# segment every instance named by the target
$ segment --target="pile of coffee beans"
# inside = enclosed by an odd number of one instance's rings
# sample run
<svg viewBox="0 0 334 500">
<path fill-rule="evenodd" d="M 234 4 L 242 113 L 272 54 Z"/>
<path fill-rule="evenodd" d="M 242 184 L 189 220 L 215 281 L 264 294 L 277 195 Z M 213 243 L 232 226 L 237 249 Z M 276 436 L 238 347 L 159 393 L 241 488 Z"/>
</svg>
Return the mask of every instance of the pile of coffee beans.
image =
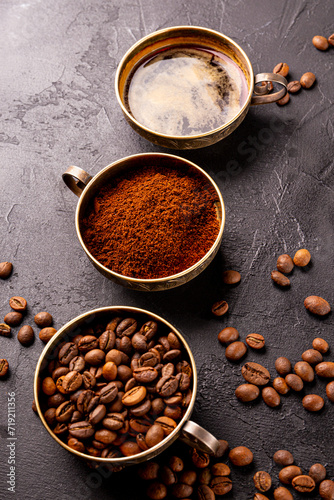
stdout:
<svg viewBox="0 0 334 500">
<path fill-rule="evenodd" d="M 315 48 L 322 51 L 326 51 L 330 46 L 334 46 L 334 33 L 327 38 L 323 36 L 319 36 L 319 35 L 313 37 L 312 42 Z"/>
<path fill-rule="evenodd" d="M 75 450 L 97 457 L 110 458 L 135 455 L 158 444 L 175 429 L 185 413 L 192 397 L 192 368 L 187 354 L 177 335 L 173 332 L 168 331 L 166 325 L 157 322 L 145 316 L 131 317 L 107 317 L 102 323 L 95 323 L 75 334 L 71 340 L 60 342 L 40 376 L 39 402 L 46 421 L 55 434 Z"/>
</svg>

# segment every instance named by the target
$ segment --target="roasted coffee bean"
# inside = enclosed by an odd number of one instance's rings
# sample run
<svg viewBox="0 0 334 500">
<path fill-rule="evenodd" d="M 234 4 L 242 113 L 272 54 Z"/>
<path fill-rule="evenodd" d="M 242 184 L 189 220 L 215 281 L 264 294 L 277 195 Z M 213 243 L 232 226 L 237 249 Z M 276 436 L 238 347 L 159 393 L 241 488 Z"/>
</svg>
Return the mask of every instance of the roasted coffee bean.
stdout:
<svg viewBox="0 0 334 500">
<path fill-rule="evenodd" d="M 232 482 L 230 478 L 225 476 L 217 476 L 211 479 L 210 486 L 215 495 L 224 495 L 231 491 L 232 487 Z"/>
<path fill-rule="evenodd" d="M 253 454 L 249 448 L 242 446 L 238 446 L 240 447 L 233 448 L 229 453 L 229 458 L 233 465 L 240 466 L 245 466 L 250 464 L 253 460 Z"/>
<path fill-rule="evenodd" d="M 237 362 L 241 360 L 245 355 L 247 351 L 247 346 L 243 343 L 245 342 L 237 341 L 228 345 L 225 351 L 225 355 L 228 360 L 233 362 Z"/>
<path fill-rule="evenodd" d="M 309 470 L 309 476 L 314 480 L 316 484 L 318 484 L 326 478 L 326 473 L 327 473 L 326 469 L 322 464 L 318 463 L 316 463 L 311 466 Z"/>
<path fill-rule="evenodd" d="M 273 407 L 278 407 L 280 404 L 280 397 L 276 390 L 274 388 L 270 387 L 265 387 L 262 391 L 262 397 L 265 403 L 270 407 L 275 408 Z"/>
<path fill-rule="evenodd" d="M 287 375 L 288 374 L 292 371 L 292 366 L 290 361 L 285 357 L 280 357 L 276 359 L 275 364 L 275 368 L 278 373 L 283 376 Z"/>
<path fill-rule="evenodd" d="M 106 404 L 110 403 L 116 399 L 118 392 L 117 384 L 116 386 L 115 382 L 110 382 L 110 383 L 103 387 L 100 392 L 100 403 L 102 404 Z"/>
<path fill-rule="evenodd" d="M 34 321 L 38 327 L 43 328 L 51 326 L 53 322 L 53 319 L 51 314 L 47 312 L 38 312 L 34 317 Z"/>
<path fill-rule="evenodd" d="M 23 297 L 17 296 L 15 296 L 10 298 L 9 303 L 10 306 L 13 310 L 21 313 L 26 311 L 27 307 L 27 301 Z"/>
<path fill-rule="evenodd" d="M 293 500 L 293 496 L 289 490 L 287 488 L 283 487 L 279 487 L 275 489 L 273 493 L 274 497 L 275 500 Z"/>
<path fill-rule="evenodd" d="M 222 463 L 215 463 L 211 468 L 211 473 L 215 476 L 226 476 L 230 475 L 231 472 L 230 469 L 226 464 Z"/>
<path fill-rule="evenodd" d="M 4 323 L 0 323 L 0 335 L 2 336 L 9 337 L 11 333 L 11 327 L 8 325 Z"/>
<path fill-rule="evenodd" d="M 5 377 L 7 375 L 9 368 L 9 364 L 7 360 L 5 359 L 0 359 L 0 377 Z"/>
<path fill-rule="evenodd" d="M 243 402 L 249 402 L 253 401 L 258 397 L 260 392 L 259 388 L 255 385 L 251 384 L 242 384 L 235 389 L 235 394 L 238 399 Z"/>
<path fill-rule="evenodd" d="M 68 432 L 68 426 L 64 423 L 58 423 L 54 429 L 53 430 L 54 434 L 58 436 L 61 436 Z"/>
<path fill-rule="evenodd" d="M 84 418 L 84 414 L 83 416 L 78 410 L 75 410 L 72 415 L 71 422 L 72 423 L 78 422 L 83 420 L 82 419 Z"/>
<path fill-rule="evenodd" d="M 85 452 L 85 447 L 83 443 L 75 438 L 70 438 L 67 443 L 68 446 L 78 452 L 83 453 Z"/>
<path fill-rule="evenodd" d="M 318 376 L 320 376 L 326 378 L 334 378 L 334 362 L 332 362 L 326 361 L 328 362 L 323 362 L 316 365 L 315 370 Z"/>
<path fill-rule="evenodd" d="M 170 332 L 167 337 L 171 349 L 181 349 L 182 345 L 176 334 L 174 332 Z"/>
<path fill-rule="evenodd" d="M 147 489 L 146 493 L 147 497 L 151 500 L 162 500 L 166 498 L 167 496 L 167 490 L 166 486 L 162 483 L 157 481 L 152 482 Z"/>
<path fill-rule="evenodd" d="M 124 424 L 124 416 L 120 413 L 108 413 L 102 422 L 103 426 L 109 430 L 116 431 L 122 428 Z"/>
<path fill-rule="evenodd" d="M 307 410 L 313 412 L 319 411 L 323 408 L 324 404 L 324 400 L 321 396 L 314 394 L 309 394 L 304 397 L 302 401 L 303 407 Z"/>
<path fill-rule="evenodd" d="M 318 364 L 322 362 L 323 360 L 322 354 L 318 351 L 314 349 L 309 349 L 305 351 L 304 351 L 302 355 L 303 362 L 304 361 L 305 361 L 311 364 Z"/>
<path fill-rule="evenodd" d="M 97 405 L 99 402 L 100 397 L 95 395 L 94 391 L 90 390 L 84 390 L 79 396 L 77 400 L 77 408 L 82 414 L 86 414 L 91 412 Z"/>
<path fill-rule="evenodd" d="M 84 370 L 85 366 L 85 361 L 83 357 L 79 355 L 79 356 L 74 357 L 70 362 L 69 365 L 69 370 L 72 371 L 76 371 L 81 372 Z"/>
<path fill-rule="evenodd" d="M 243 366 L 241 371 L 243 376 L 247 382 L 260 386 L 266 385 L 270 380 L 270 374 L 268 370 L 260 364 L 252 362 L 248 362 Z"/>
<path fill-rule="evenodd" d="M 124 387 L 124 392 L 126 392 L 130 390 L 135 386 L 138 385 L 137 382 L 134 377 L 131 377 L 126 383 Z"/>
<path fill-rule="evenodd" d="M 293 477 L 292 484 L 293 488 L 297 491 L 303 493 L 308 493 L 313 491 L 315 487 L 315 481 L 310 476 L 306 475 L 301 475 L 294 478 Z"/>
<path fill-rule="evenodd" d="M 268 497 L 260 493 L 255 493 L 253 500 L 269 500 Z"/>
<path fill-rule="evenodd" d="M 135 417 L 141 417 L 146 415 L 151 409 L 151 401 L 147 399 L 148 400 L 146 400 L 137 406 L 133 407 L 130 408 L 130 414 L 134 416 Z"/>
<path fill-rule="evenodd" d="M 142 451 L 136 442 L 130 441 L 126 441 L 120 445 L 120 449 L 124 456 L 130 456 L 135 455 L 141 452 Z"/>
<path fill-rule="evenodd" d="M 158 463 L 151 461 L 150 461 L 145 464 L 139 467 L 138 472 L 139 477 L 144 480 L 148 481 L 152 481 L 158 478 L 159 471 L 160 467 Z"/>
<path fill-rule="evenodd" d="M 194 447 L 191 451 L 191 459 L 195 467 L 200 468 L 204 468 L 208 466 L 210 462 L 210 458 L 208 454 L 199 450 L 195 449 Z"/>
<path fill-rule="evenodd" d="M 289 66 L 285 63 L 279 63 L 274 67 L 273 72 L 274 73 L 279 74 L 284 77 L 285 77 L 288 75 L 289 71 Z"/>
<path fill-rule="evenodd" d="M 257 489 L 261 492 L 265 492 L 270 490 L 272 482 L 270 475 L 267 472 L 263 471 L 257 471 L 253 477 L 254 484 Z"/>
<path fill-rule="evenodd" d="M 303 381 L 298 375 L 292 374 L 288 374 L 285 378 L 285 380 L 288 386 L 293 390 L 297 392 L 301 391 L 302 390 L 304 386 Z"/>
<path fill-rule="evenodd" d="M 331 402 L 334 402 L 334 381 L 332 381 L 328 383 L 326 387 L 326 394 L 328 398 Z"/>
<path fill-rule="evenodd" d="M 78 348 L 80 352 L 84 354 L 89 352 L 90 351 L 99 347 L 99 342 L 97 338 L 93 335 L 84 335 L 80 340 L 78 344 Z"/>
<path fill-rule="evenodd" d="M 12 263 L 8 262 L 1 262 L 0 265 L 0 278 L 2 279 L 6 279 L 11 275 L 13 267 Z"/>
<path fill-rule="evenodd" d="M 102 372 L 104 379 L 108 381 L 112 381 L 116 379 L 117 375 L 117 366 L 114 362 L 108 361 L 103 365 Z"/>
<path fill-rule="evenodd" d="M 290 389 L 286 382 L 284 378 L 280 377 L 276 377 L 273 381 L 273 386 L 274 388 L 279 394 L 284 395 L 288 393 Z"/>
<path fill-rule="evenodd" d="M 265 345 L 265 341 L 264 337 L 260 334 L 254 333 L 250 334 L 249 333 L 246 337 L 246 342 L 251 348 L 256 349 L 262 349 Z"/>
<path fill-rule="evenodd" d="M 302 471 L 299 466 L 291 465 L 290 466 L 284 467 L 279 473 L 279 480 L 284 484 L 291 484 L 293 478 L 297 476 L 302 475 Z"/>
<path fill-rule="evenodd" d="M 126 392 L 122 398 L 122 403 L 126 406 L 133 406 L 138 404 L 146 397 L 147 391 L 146 387 L 142 386 L 135 386 L 134 388 L 127 392 Z"/>
<path fill-rule="evenodd" d="M 170 486 L 178 482 L 178 479 L 176 473 L 169 467 L 165 465 L 161 467 L 160 472 L 160 477 L 162 481 L 166 486 Z"/>
<path fill-rule="evenodd" d="M 319 493 L 321 498 L 325 500 L 334 500 L 334 481 L 330 480 L 325 480 L 320 483 L 319 488 Z"/>
<path fill-rule="evenodd" d="M 75 371 L 70 371 L 69 373 L 65 375 L 63 380 L 62 385 L 63 388 L 66 393 L 73 392 L 77 391 L 80 387 L 82 384 L 82 376 L 79 372 Z"/>
<path fill-rule="evenodd" d="M 143 354 L 142 354 L 140 358 L 139 359 L 139 366 L 146 367 L 144 366 L 149 366 L 154 367 L 159 364 L 159 359 L 157 355 L 152 352 L 147 352 Z M 172 363 L 171 365 L 173 368 L 174 371 L 174 366 Z M 167 366 L 169 365 L 164 365 Z"/>
<path fill-rule="evenodd" d="M 211 309 L 213 314 L 218 317 L 225 315 L 227 312 L 229 307 L 228 304 L 224 299 L 213 304 L 212 309 Z"/>
<path fill-rule="evenodd" d="M 145 336 L 139 333 L 135 333 L 132 338 L 131 341 L 133 347 L 137 352 L 141 353 L 145 353 L 147 350 L 147 340 Z"/>
<path fill-rule="evenodd" d="M 211 488 L 207 485 L 203 484 L 197 488 L 197 494 L 198 500 L 215 500 L 215 494 Z"/>
<path fill-rule="evenodd" d="M 238 340 L 239 336 L 239 332 L 235 328 L 231 327 L 225 327 L 218 335 L 218 339 L 221 344 L 228 344 L 237 340 Z"/>
<path fill-rule="evenodd" d="M 325 37 L 321 36 L 317 35 L 319 36 L 314 36 L 312 40 L 313 45 L 319 50 L 324 51 L 328 49 L 329 45 L 328 41 Z"/>
<path fill-rule="evenodd" d="M 183 460 L 179 457 L 175 456 L 173 456 L 169 459 L 168 463 L 169 467 L 175 472 L 180 472 L 183 470 L 184 466 Z"/>
<path fill-rule="evenodd" d="M 94 436 L 95 440 L 100 442 L 106 445 L 110 445 L 116 439 L 117 435 L 117 433 L 109 430 L 107 429 L 100 429 L 95 432 Z"/>
<path fill-rule="evenodd" d="M 157 370 L 153 367 L 149 366 L 143 366 L 145 367 L 140 367 L 133 370 L 133 376 L 136 380 L 137 382 L 142 383 L 146 383 L 144 384 L 150 383 L 157 379 L 158 375 L 158 374 Z"/>
<path fill-rule="evenodd" d="M 300 361 L 295 364 L 294 369 L 295 372 L 303 381 L 308 382 L 312 382 L 314 379 L 314 371 L 310 364 L 304 361 Z"/>
<path fill-rule="evenodd" d="M 312 87 L 314 83 L 316 78 L 314 74 L 311 72 L 305 72 L 300 79 L 301 86 L 306 89 L 308 89 Z"/>
<path fill-rule="evenodd" d="M 105 358 L 105 352 L 100 349 L 92 349 L 85 354 L 85 358 L 84 358 L 87 363 L 93 366 L 98 366 L 102 364 L 104 362 Z"/>
<path fill-rule="evenodd" d="M 296 93 L 301 89 L 301 85 L 299 81 L 297 80 L 296 80 L 288 83 L 287 89 L 290 94 L 292 94 Z"/>
<path fill-rule="evenodd" d="M 168 377 L 162 377 L 158 382 L 156 386 L 157 393 L 163 397 L 163 398 L 168 397 L 175 393 L 178 388 L 178 381 L 176 377 L 174 376 L 170 376 Z"/>
<path fill-rule="evenodd" d="M 150 413 L 154 416 L 161 414 L 164 410 L 165 406 L 164 401 L 161 399 L 163 398 L 154 398 L 151 404 L 151 408 Z"/>
<path fill-rule="evenodd" d="M 195 471 L 191 470 L 187 470 L 183 472 L 182 473 L 179 478 L 179 482 L 192 486 L 194 485 L 197 479 L 197 474 Z"/>
<path fill-rule="evenodd" d="M 176 368 L 177 373 L 183 372 L 184 373 L 188 374 L 189 377 L 193 376 L 192 375 L 192 369 L 189 363 L 185 360 L 184 360 L 177 363 Z"/>
<path fill-rule="evenodd" d="M 65 396 L 58 392 L 56 392 L 56 393 L 48 397 L 47 402 L 48 407 L 58 408 L 57 407 L 61 404 L 66 401 Z"/>
<path fill-rule="evenodd" d="M 200 470 L 198 474 L 198 483 L 201 484 L 209 485 L 212 478 L 212 475 L 209 467 L 207 467 L 205 468 Z"/>
<path fill-rule="evenodd" d="M 276 104 L 280 106 L 283 106 L 289 103 L 290 99 L 290 94 L 287 92 L 284 97 L 276 101 Z M 287 285 L 283 285 L 281 286 L 285 286 Z M 282 283 L 277 283 L 280 284 Z"/>
<path fill-rule="evenodd" d="M 63 388 L 62 386 L 65 375 L 58 377 L 56 381 L 56 387 L 59 392 L 63 394 L 66 394 L 66 392 Z"/>
<path fill-rule="evenodd" d="M 166 363 L 174 361 L 181 356 L 181 351 L 177 349 L 174 349 L 167 352 L 163 355 L 163 362 Z"/>
<path fill-rule="evenodd" d="M 176 406 L 170 407 L 171 406 L 166 406 L 164 410 L 164 416 L 171 418 L 175 420 L 179 420 L 180 419 L 182 415 L 182 411 L 181 407 Z"/>
<path fill-rule="evenodd" d="M 240 272 L 232 270 L 228 270 L 223 272 L 223 282 L 226 284 L 230 285 L 234 285 L 240 282 L 241 278 Z"/>
<path fill-rule="evenodd" d="M 329 45 L 334 46 L 334 34 L 330 35 L 327 39 L 327 40 L 329 44 Z"/>
<path fill-rule="evenodd" d="M 69 401 L 66 401 L 60 405 L 56 410 L 55 414 L 57 421 L 62 423 L 67 422 L 70 420 L 75 409 L 73 403 Z"/>
<path fill-rule="evenodd" d="M 124 384 L 129 380 L 132 378 L 133 373 L 130 367 L 122 364 L 117 367 L 117 376 L 119 380 L 120 381 Z"/>
<path fill-rule="evenodd" d="M 131 318 L 126 318 L 120 322 L 116 328 L 116 334 L 120 337 L 126 336 L 130 336 L 134 333 L 136 332 L 137 326 L 137 322 L 135 319 Z"/>
<path fill-rule="evenodd" d="M 150 448 L 161 442 L 164 438 L 165 436 L 164 431 L 161 426 L 157 424 L 153 424 L 149 429 L 146 434 L 145 440 L 148 447 Z"/>
<path fill-rule="evenodd" d="M 12 327 L 15 327 L 21 324 L 23 319 L 23 315 L 19 312 L 15 311 L 11 312 L 10 312 L 5 315 L 4 320 L 5 323 Z"/>
<path fill-rule="evenodd" d="M 34 341 L 34 332 L 31 326 L 27 325 L 26 325 L 22 327 L 21 327 L 18 333 L 17 337 L 20 343 L 25 346 L 30 346 Z"/>
<path fill-rule="evenodd" d="M 290 280 L 285 275 L 280 272 L 276 270 L 275 270 L 271 272 L 271 279 L 278 285 L 283 287 L 290 286 Z M 278 101 L 277 102 L 279 105 L 282 100 Z M 287 96 L 290 94 L 286 94 Z"/>
<path fill-rule="evenodd" d="M 105 362 L 114 362 L 117 366 L 121 364 L 122 360 L 122 352 L 116 349 L 111 349 L 106 355 Z"/>
<path fill-rule="evenodd" d="M 185 391 L 190 387 L 191 381 L 190 377 L 185 373 L 181 373 L 183 372 L 176 374 L 176 378 L 178 381 L 178 386 L 180 391 Z"/>
<path fill-rule="evenodd" d="M 309 264 L 310 260 L 311 260 L 311 256 L 310 252 L 306 249 L 299 249 L 295 254 L 293 260 L 294 264 L 299 267 L 304 267 Z"/>
<path fill-rule="evenodd" d="M 324 339 L 320 338 L 315 338 L 312 343 L 313 348 L 323 354 L 325 354 L 329 349 L 329 345 Z"/>
<path fill-rule="evenodd" d="M 177 426 L 177 424 L 174 420 L 170 418 L 165 416 L 160 416 L 162 417 L 158 417 L 155 421 L 155 423 L 160 425 L 163 428 L 165 435 L 169 435 Z"/>
<path fill-rule="evenodd" d="M 157 331 L 158 327 L 158 326 L 157 322 L 153 321 L 149 321 L 142 325 L 142 326 L 139 332 L 145 336 L 148 342 L 153 338 Z"/>
<path fill-rule="evenodd" d="M 220 458 L 224 456 L 227 452 L 229 449 L 229 445 L 227 441 L 219 439 L 219 445 L 215 455 L 216 458 Z"/>
<path fill-rule="evenodd" d="M 101 334 L 98 340 L 99 344 L 99 348 L 104 351 L 107 352 L 114 348 L 115 344 L 116 338 L 115 332 L 111 330 L 107 330 Z"/>
<path fill-rule="evenodd" d="M 67 375 L 70 370 L 68 366 L 60 366 L 54 370 L 53 371 L 51 374 L 53 380 L 57 380 L 58 378 L 64 376 L 62 375 Z"/>
<path fill-rule="evenodd" d="M 68 342 L 63 345 L 59 352 L 58 357 L 61 364 L 65 365 L 69 365 L 70 361 L 78 355 L 78 348 L 76 344 L 71 342 Z"/>
<path fill-rule="evenodd" d="M 288 274 L 293 270 L 294 264 L 292 258 L 287 254 L 283 254 L 278 257 L 277 262 L 277 270 L 282 273 Z M 291 90 L 289 90 L 289 84 L 287 89 L 291 92 Z M 300 88 L 300 85 L 298 81 L 299 86 Z M 296 82 L 292 82 L 290 83 L 294 83 Z"/>
<path fill-rule="evenodd" d="M 39 335 L 40 340 L 45 343 L 48 343 L 51 338 L 57 333 L 57 330 L 55 328 L 51 327 L 46 327 L 48 328 L 42 328 L 44 329 L 40 330 Z"/>
<path fill-rule="evenodd" d="M 293 456 L 289 451 L 285 450 L 279 450 L 274 454 L 273 458 L 275 462 L 279 465 L 286 467 L 293 464 L 294 460 Z"/>
<path fill-rule="evenodd" d="M 53 395 L 56 391 L 56 385 L 52 378 L 51 377 L 47 377 L 43 379 L 42 384 L 42 389 L 43 393 L 49 396 Z"/>
<path fill-rule="evenodd" d="M 69 424 L 68 429 L 70 435 L 80 440 L 84 440 L 89 438 L 93 436 L 94 434 L 94 427 L 90 423 L 86 421 L 81 421 L 83 422 L 78 422 Z"/>
<path fill-rule="evenodd" d="M 172 363 L 166 363 L 168 364 L 164 365 L 161 371 L 161 375 L 164 377 L 168 377 L 173 375 L 175 370 L 175 365 Z"/>
<path fill-rule="evenodd" d="M 89 422 L 93 425 L 95 426 L 96 425 L 105 417 L 107 411 L 105 405 L 101 404 L 99 404 L 89 415 Z"/>
</svg>

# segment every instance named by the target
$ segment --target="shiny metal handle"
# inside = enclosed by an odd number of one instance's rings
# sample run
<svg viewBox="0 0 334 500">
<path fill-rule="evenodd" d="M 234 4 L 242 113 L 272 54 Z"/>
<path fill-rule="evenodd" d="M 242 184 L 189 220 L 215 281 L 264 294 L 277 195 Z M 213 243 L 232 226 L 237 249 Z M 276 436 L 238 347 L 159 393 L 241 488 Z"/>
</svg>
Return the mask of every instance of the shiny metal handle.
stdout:
<svg viewBox="0 0 334 500">
<path fill-rule="evenodd" d="M 80 168 L 76 166 L 70 166 L 62 175 L 63 180 L 68 187 L 73 193 L 79 197 L 82 193 L 84 189 L 92 178 L 87 172 Z"/>
<path fill-rule="evenodd" d="M 262 73 L 256 75 L 254 79 L 254 85 L 258 84 L 258 83 L 271 81 L 272 82 L 276 82 L 282 85 L 284 87 L 277 92 L 267 95 L 253 95 L 251 101 L 251 105 L 256 105 L 270 103 L 275 102 L 284 97 L 287 91 L 287 86 L 288 82 L 284 77 L 278 74 L 274 73 Z M 262 94 L 267 91 L 267 87 L 263 87 L 263 90 L 257 90 L 259 91 L 254 93 L 260 93 Z"/>
<path fill-rule="evenodd" d="M 181 434 L 179 438 L 184 442 L 192 447 L 194 447 L 203 452 L 207 453 L 211 455 L 215 455 L 218 450 L 219 445 L 219 441 L 210 433 L 196 423 L 192 421 L 188 421 L 183 427 Z"/>
</svg>

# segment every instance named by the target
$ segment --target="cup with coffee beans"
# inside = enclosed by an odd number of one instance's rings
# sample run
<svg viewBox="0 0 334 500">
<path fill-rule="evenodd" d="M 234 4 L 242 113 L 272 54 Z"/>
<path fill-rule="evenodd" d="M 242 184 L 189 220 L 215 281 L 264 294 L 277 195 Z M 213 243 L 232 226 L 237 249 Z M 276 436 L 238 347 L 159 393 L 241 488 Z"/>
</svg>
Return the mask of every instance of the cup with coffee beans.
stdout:
<svg viewBox="0 0 334 500">
<path fill-rule="evenodd" d="M 194 422 L 189 420 L 195 403 L 197 384 L 197 374 L 194 359 L 189 347 L 179 332 L 164 319 L 146 310 L 122 306 L 110 306 L 87 312 L 69 322 L 57 332 L 46 346 L 40 357 L 35 371 L 34 394 L 38 414 L 50 435 L 65 449 L 96 466 L 103 464 L 116 471 L 125 466 L 149 460 L 163 451 L 178 438 L 207 453 L 215 454 L 220 444 L 214 436 Z"/>
</svg>

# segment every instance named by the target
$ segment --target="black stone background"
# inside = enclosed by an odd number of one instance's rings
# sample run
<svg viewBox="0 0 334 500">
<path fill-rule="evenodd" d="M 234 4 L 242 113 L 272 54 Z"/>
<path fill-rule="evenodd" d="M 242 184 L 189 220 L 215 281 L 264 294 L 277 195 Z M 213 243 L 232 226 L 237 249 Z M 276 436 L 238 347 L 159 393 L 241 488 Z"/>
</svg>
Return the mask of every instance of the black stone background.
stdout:
<svg viewBox="0 0 334 500">
<path fill-rule="evenodd" d="M 241 500 L 254 498 L 252 475 L 257 469 L 270 471 L 276 487 L 278 471 L 271 458 L 276 449 L 290 449 L 305 472 L 315 462 L 327 463 L 328 477 L 334 479 L 334 406 L 327 400 L 321 414 L 308 414 L 300 404 L 303 394 L 316 392 L 325 397 L 325 380 L 308 385 L 302 394 L 283 397 L 280 409 L 271 409 L 261 402 L 244 406 L 233 396 L 236 386 L 242 382 L 240 367 L 227 361 L 217 339 L 218 332 L 227 325 L 238 327 L 242 340 L 250 332 L 263 333 L 268 344 L 265 353 L 248 352 L 246 360 L 262 362 L 275 377 L 274 362 L 279 355 L 287 355 L 294 364 L 316 336 L 324 336 L 333 346 L 326 359 L 334 359 L 333 315 L 321 320 L 308 314 L 302 305 L 305 297 L 312 294 L 324 296 L 333 306 L 333 72 L 334 48 L 319 53 L 310 42 L 315 34 L 330 35 L 333 31 L 334 6 L 332 0 L 238 1 L 115 0 L 37 1 L 4 0 L 0 3 L 1 107 L 0 141 L 1 145 L 0 260 L 14 261 L 15 271 L 9 280 L 0 283 L 1 318 L 9 311 L 8 298 L 22 294 L 29 302 L 28 323 L 33 324 L 33 315 L 45 309 L 54 315 L 56 329 L 83 312 L 104 305 L 130 305 L 146 308 L 166 318 L 182 332 L 192 348 L 198 368 L 199 386 L 193 419 L 218 437 L 227 439 L 232 447 L 246 444 L 254 453 L 254 464 L 247 470 L 232 468 L 233 492 L 226 497 Z M 226 227 L 219 255 L 206 271 L 187 285 L 166 292 L 144 293 L 127 290 L 107 280 L 91 266 L 77 240 L 74 223 L 76 198 L 61 181 L 61 175 L 70 164 L 76 164 L 93 174 L 119 158 L 140 152 L 163 151 L 138 136 L 125 122 L 114 95 L 114 73 L 123 54 L 137 39 L 158 29 L 179 24 L 206 26 L 230 36 L 246 50 L 256 72 L 270 71 L 280 61 L 289 63 L 291 79 L 298 79 L 305 71 L 313 71 L 318 78 L 314 88 L 292 97 L 289 105 L 281 108 L 274 104 L 252 108 L 241 126 L 224 141 L 204 150 L 170 151 L 198 163 L 218 182 L 226 204 Z M 31 348 L 23 348 L 15 338 L 0 338 L 1 356 L 7 358 L 11 367 L 10 379 L 0 382 L 0 427 L 1 437 L 0 498 L 67 500 L 145 498 L 133 468 L 112 476 L 95 489 L 88 485 L 89 468 L 54 442 L 31 409 L 34 368 L 43 347 L 35 327 L 36 340 Z M 285 292 L 275 287 L 269 276 L 280 253 L 294 253 L 300 246 L 310 249 L 313 264 L 307 269 L 294 269 L 291 289 Z M 7 395 L 11 390 L 16 392 L 16 494 L 7 492 Z M 240 270 L 243 282 L 233 290 L 222 286 L 221 271 L 230 268 Z M 210 316 L 211 304 L 222 297 L 230 304 L 229 314 L 219 320 Z"/>
</svg>

